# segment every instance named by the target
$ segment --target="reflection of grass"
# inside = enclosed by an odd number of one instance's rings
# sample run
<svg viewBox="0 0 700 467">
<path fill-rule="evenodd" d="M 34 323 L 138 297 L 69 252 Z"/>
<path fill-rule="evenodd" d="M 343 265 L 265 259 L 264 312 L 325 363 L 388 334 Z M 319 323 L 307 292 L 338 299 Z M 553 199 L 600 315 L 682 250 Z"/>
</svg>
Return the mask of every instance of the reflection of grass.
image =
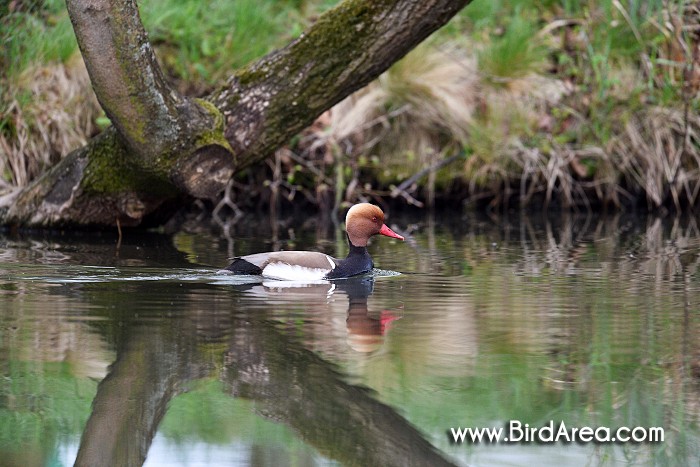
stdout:
<svg viewBox="0 0 700 467">
<path fill-rule="evenodd" d="M 267 422 L 254 414 L 249 404 L 231 397 L 223 393 L 223 387 L 220 382 L 213 380 L 205 380 L 196 384 L 194 389 L 178 396 L 171 402 L 170 407 L 159 428 L 162 434 L 178 443 L 194 439 L 200 440 L 210 443 L 222 444 L 230 441 L 233 437 L 237 437 L 245 434 L 249 435 L 271 428 Z M 269 434 L 274 439 L 278 437 L 280 433 L 274 433 L 274 425 Z M 249 424 L 243 421 L 253 422 L 257 425 L 253 430 L 249 430 Z"/>
<path fill-rule="evenodd" d="M 382 399 L 401 409 L 411 421 L 431 435 L 438 445 L 455 455 L 462 456 L 466 446 L 450 448 L 444 433 L 448 426 L 500 426 L 508 420 L 515 419 L 534 427 L 563 420 L 568 427 L 597 426 L 661 427 L 665 429 L 666 443 L 650 445 L 631 445 L 627 460 L 643 462 L 650 458 L 664 465 L 685 465 L 700 453 L 700 433 L 697 429 L 697 415 L 688 415 L 697 396 L 692 389 L 679 387 L 681 380 L 675 368 L 658 363 L 678 358 L 677 350 L 655 343 L 656 336 L 646 331 L 645 319 L 633 309 L 620 310 L 607 292 L 600 290 L 600 281 L 575 280 L 567 287 L 560 285 L 555 292 L 564 304 L 571 295 L 571 286 L 581 287 L 581 297 L 593 298 L 590 321 L 572 311 L 557 318 L 554 309 L 550 317 L 543 317 L 536 304 L 552 300 L 542 291 L 550 286 L 549 282 L 533 285 L 510 283 L 507 299 L 496 292 L 503 284 L 493 280 L 511 273 L 497 268 L 477 267 L 469 281 L 478 281 L 482 304 L 489 304 L 480 314 L 480 350 L 472 376 L 431 376 L 431 366 L 421 362 L 420 355 L 432 353 L 428 348 L 415 348 L 422 342 L 397 340 L 397 329 L 385 361 L 378 361 L 364 370 L 362 382 L 379 390 Z M 615 445 L 604 445 L 597 448 L 611 460 L 622 461 L 624 457 Z M 571 333 L 562 343 L 556 344 L 557 336 L 547 336 L 549 328 L 554 334 Z M 669 331 L 673 322 L 655 325 Z M 431 341 L 424 344 L 433 348 L 445 344 Z M 648 335 L 649 340 L 635 343 L 639 336 Z M 621 300 L 634 302 L 636 297 L 627 296 Z M 431 391 L 410 389 L 428 387 Z M 401 364 L 396 359 L 411 359 Z"/>
<path fill-rule="evenodd" d="M 7 371 L 0 381 L 0 395 L 2 402 L 0 409 L 0 452 L 7 454 L 13 452 L 18 455 L 27 446 L 41 450 L 47 455 L 51 455 L 59 441 L 80 435 L 90 413 L 90 406 L 96 390 L 97 382 L 87 378 L 78 378 L 72 375 L 66 363 L 34 363 L 11 361 L 6 363 Z"/>
<path fill-rule="evenodd" d="M 621 462 L 669 465 L 691 465 L 700 454 L 700 391 L 688 364 L 700 356 L 697 334 L 697 310 L 684 310 L 684 301 L 695 303 L 699 293 L 693 279 L 700 269 L 699 256 L 686 248 L 672 249 L 668 245 L 686 245 L 694 251 L 699 241 L 696 224 L 676 222 L 664 229 L 658 220 L 639 233 L 620 239 L 623 222 L 616 219 L 584 228 L 573 222 L 557 228 L 535 229 L 523 224 L 521 234 L 492 228 L 464 240 L 464 245 L 430 249 L 423 236 L 417 236 L 418 250 L 430 252 L 430 259 L 457 256 L 469 265 L 469 276 L 441 278 L 439 304 L 434 289 L 408 277 L 403 289 L 413 291 L 406 301 L 406 315 L 391 332 L 384 351 L 355 371 L 360 381 L 378 391 L 382 399 L 399 408 L 449 453 L 461 457 L 470 452 L 488 452 L 489 447 L 449 446 L 444 431 L 451 426 L 501 426 L 506 420 L 517 419 L 534 427 L 563 419 L 568 427 L 664 427 L 665 443 L 585 446 L 608 463 Z M 478 353 L 465 356 L 449 351 L 456 345 L 452 339 L 471 340 Z M 470 318 L 472 331 L 448 314 L 450 303 L 459 304 L 462 314 Z M 455 368 L 453 374 L 435 375 L 435 366 Z M 430 233 L 437 244 L 451 232 Z M 434 355 L 441 354 L 443 360 L 436 366 Z M 450 328 L 460 328 L 460 333 L 450 334 Z M 406 268 L 415 267 L 408 257 Z M 567 449 L 562 444 L 552 450 Z M 525 450 L 539 447 L 521 446 Z"/>
</svg>

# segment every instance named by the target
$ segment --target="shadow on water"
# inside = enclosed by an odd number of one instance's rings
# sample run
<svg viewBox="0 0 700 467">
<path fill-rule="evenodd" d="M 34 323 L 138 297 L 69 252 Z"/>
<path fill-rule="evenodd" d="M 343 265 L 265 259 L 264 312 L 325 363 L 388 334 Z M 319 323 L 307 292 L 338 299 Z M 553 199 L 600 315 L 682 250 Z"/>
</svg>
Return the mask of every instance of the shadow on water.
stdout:
<svg viewBox="0 0 700 467">
<path fill-rule="evenodd" d="M 12 264 L 27 265 L 75 266 L 134 267 L 181 267 L 186 260 L 186 254 L 175 246 L 170 235 L 146 232 L 130 232 L 121 242 L 116 232 L 103 232 L 81 231 L 69 232 L 57 231 L 30 235 L 4 235 L 0 232 L 0 263 L 6 267 Z"/>
<path fill-rule="evenodd" d="M 250 401 L 244 409 L 283 426 L 313 449 L 299 464 L 338 462 L 351 465 L 536 464 L 553 461 L 563 465 L 635 463 L 689 465 L 700 460 L 700 305 L 700 231 L 693 219 L 630 218 L 488 219 L 454 219 L 444 215 L 440 221 L 391 217 L 392 226 L 407 236 L 406 244 L 376 241 L 370 247 L 377 266 L 404 273 L 397 277 L 371 277 L 294 287 L 284 283 L 249 281 L 214 274 L 229 256 L 268 249 L 265 231 L 230 225 L 228 238 L 211 234 L 206 226 L 173 235 L 126 236 L 117 249 L 114 237 L 0 237 L 0 428 L 0 457 L 4 466 L 60 464 L 58 458 L 81 465 L 135 465 L 161 460 L 157 436 L 180 430 L 187 436 L 174 444 L 187 452 L 198 450 L 196 419 L 182 410 L 213 411 L 200 419 L 215 426 L 198 429 L 226 432 L 207 444 L 231 443 L 236 426 L 245 422 L 238 412 L 223 420 L 233 401 Z M 565 420 L 568 426 L 662 426 L 667 430 L 665 443 L 538 445 L 453 444 L 445 434 L 451 426 L 500 426 L 512 418 L 541 427 L 549 420 Z M 315 249 L 338 255 L 337 234 L 288 224 L 277 227 L 273 242 L 281 248 Z M 208 461 L 218 465 L 295 463 L 249 446 L 238 447 L 250 450 L 235 461 L 214 457 Z M 199 386 L 204 382 L 224 399 L 203 400 Z"/>
</svg>

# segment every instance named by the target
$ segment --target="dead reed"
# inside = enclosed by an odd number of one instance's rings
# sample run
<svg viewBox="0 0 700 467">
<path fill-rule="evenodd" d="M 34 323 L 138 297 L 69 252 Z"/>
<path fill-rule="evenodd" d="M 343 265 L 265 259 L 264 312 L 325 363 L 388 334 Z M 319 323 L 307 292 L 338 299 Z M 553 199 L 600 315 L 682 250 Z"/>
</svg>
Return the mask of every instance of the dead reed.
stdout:
<svg viewBox="0 0 700 467">
<path fill-rule="evenodd" d="M 23 73 L 19 81 L 11 83 L 0 98 L 6 107 L 0 111 L 2 126 L 0 133 L 0 189 L 5 191 L 24 186 L 42 171 L 56 163 L 64 155 L 87 142 L 88 138 L 98 131 L 95 124 L 101 110 L 92 90 L 82 59 L 77 56 L 65 64 L 53 64 L 49 66 L 32 68 Z"/>
</svg>

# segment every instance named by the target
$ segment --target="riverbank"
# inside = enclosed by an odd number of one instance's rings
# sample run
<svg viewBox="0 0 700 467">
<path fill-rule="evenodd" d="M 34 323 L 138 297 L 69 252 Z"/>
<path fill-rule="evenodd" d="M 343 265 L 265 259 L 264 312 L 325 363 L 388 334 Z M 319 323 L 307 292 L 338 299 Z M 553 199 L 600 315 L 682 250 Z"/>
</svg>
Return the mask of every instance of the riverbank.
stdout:
<svg viewBox="0 0 700 467">
<path fill-rule="evenodd" d="M 514 206 L 592 210 L 624 208 L 692 210 L 700 193 L 700 119 L 698 115 L 698 9 L 693 4 L 649 2 L 624 5 L 616 1 L 602 1 L 593 9 L 564 2 L 492 2 L 476 0 L 443 29 L 376 80 L 323 115 L 313 125 L 262 164 L 239 171 L 215 208 L 221 210 L 247 210 L 256 206 L 310 203 L 325 212 L 348 202 L 389 200 L 419 207 L 439 203 L 498 209 Z M 2 14 L 3 43 L 11 44 L 2 55 L 0 138 L 0 191 L 23 185 L 109 124 L 92 95 L 62 3 L 51 0 L 29 9 L 11 3 Z M 205 95 L 235 68 L 289 41 L 329 5 L 324 2 L 238 2 L 233 6 L 212 2 L 142 4 L 142 15 L 165 71 L 179 89 L 191 95 Z"/>
</svg>

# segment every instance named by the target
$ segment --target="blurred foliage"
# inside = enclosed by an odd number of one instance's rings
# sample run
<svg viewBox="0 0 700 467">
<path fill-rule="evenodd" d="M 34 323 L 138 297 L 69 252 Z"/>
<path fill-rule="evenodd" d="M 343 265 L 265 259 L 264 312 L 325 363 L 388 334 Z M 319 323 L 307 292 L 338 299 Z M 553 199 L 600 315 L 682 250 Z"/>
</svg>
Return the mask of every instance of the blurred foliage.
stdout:
<svg viewBox="0 0 700 467">
<path fill-rule="evenodd" d="M 285 31 L 301 31 L 289 21 L 289 6 L 285 3 L 269 1 L 247 0 L 232 2 L 221 0 L 184 2 L 175 0 L 141 2 L 140 9 L 145 26 L 167 72 L 177 81 L 184 81 L 189 86 L 212 86 L 230 75 L 233 70 L 289 41 L 292 36 L 286 36 Z"/>
<path fill-rule="evenodd" d="M 75 376 L 66 362 L 36 362 L 16 360 L 3 361 L 3 377 L 0 383 L 0 450 L 3 458 L 21 457 L 26 450 L 37 450 L 49 457 L 59 445 L 73 439 L 81 434 L 87 420 L 97 385 L 96 381 Z"/>
</svg>

